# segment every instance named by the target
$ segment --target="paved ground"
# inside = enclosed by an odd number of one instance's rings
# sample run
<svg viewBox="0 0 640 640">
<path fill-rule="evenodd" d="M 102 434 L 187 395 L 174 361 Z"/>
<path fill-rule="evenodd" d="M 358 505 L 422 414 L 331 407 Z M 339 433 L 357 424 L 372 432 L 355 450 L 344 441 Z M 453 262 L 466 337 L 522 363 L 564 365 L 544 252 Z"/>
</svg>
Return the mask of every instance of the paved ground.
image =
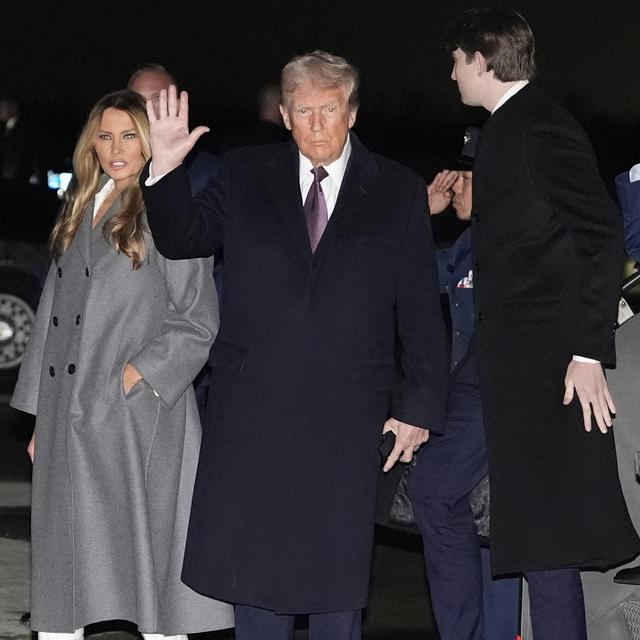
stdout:
<svg viewBox="0 0 640 640">
<path fill-rule="evenodd" d="M 31 419 L 0 404 L 0 640 L 32 640 L 31 632 L 20 620 L 21 615 L 29 609 L 29 525 L 30 465 L 24 451 L 34 424 Z M 419 541 L 416 536 L 381 528 L 377 530 L 372 576 L 370 605 L 365 614 L 364 627 L 364 640 L 437 640 L 428 603 Z M 85 632 L 95 640 L 136 640 L 135 629 L 121 622 L 94 625 Z M 189 640 L 234 640 L 233 630 L 193 635 Z M 296 640 L 304 640 L 307 636 L 302 619 L 296 630 Z"/>
</svg>

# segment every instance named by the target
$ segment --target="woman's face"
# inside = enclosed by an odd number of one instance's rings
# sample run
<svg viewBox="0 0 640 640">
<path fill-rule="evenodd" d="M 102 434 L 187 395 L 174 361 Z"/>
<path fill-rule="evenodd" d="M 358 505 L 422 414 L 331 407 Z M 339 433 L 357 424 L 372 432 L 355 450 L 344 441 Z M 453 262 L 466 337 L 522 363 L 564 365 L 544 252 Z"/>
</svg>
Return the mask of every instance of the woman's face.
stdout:
<svg viewBox="0 0 640 640">
<path fill-rule="evenodd" d="M 115 181 L 117 190 L 123 188 L 138 176 L 144 165 L 145 161 L 140 140 L 131 117 L 127 112 L 110 107 L 104 111 L 96 136 L 95 145 L 95 150 L 103 171 Z"/>
</svg>

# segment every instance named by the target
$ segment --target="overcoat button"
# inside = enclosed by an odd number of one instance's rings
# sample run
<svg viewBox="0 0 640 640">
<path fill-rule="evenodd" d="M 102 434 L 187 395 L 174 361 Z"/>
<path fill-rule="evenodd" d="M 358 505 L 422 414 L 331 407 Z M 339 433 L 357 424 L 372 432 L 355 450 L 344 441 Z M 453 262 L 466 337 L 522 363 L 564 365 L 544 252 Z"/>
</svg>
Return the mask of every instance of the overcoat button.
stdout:
<svg viewBox="0 0 640 640">
<path fill-rule="evenodd" d="M 74 374 L 76 370 L 76 366 L 73 364 L 69 364 L 68 367 L 68 373 L 72 375 Z"/>
<path fill-rule="evenodd" d="M 86 277 L 89 277 L 89 271 L 88 267 L 85 267 L 85 273 Z"/>
<path fill-rule="evenodd" d="M 480 264 L 479 262 L 475 262 L 473 269 L 475 274 L 476 274 L 480 272 Z"/>
<path fill-rule="evenodd" d="M 477 317 L 479 321 L 483 321 L 485 318 L 486 317 L 484 313 L 483 312 L 479 312 Z"/>
<path fill-rule="evenodd" d="M 479 222 L 479 218 L 478 214 L 473 214 L 472 217 L 472 221 L 475 223 Z"/>
<path fill-rule="evenodd" d="M 54 377 L 55 375 L 55 370 L 53 366 L 50 366 L 49 369 L 49 373 L 51 377 Z"/>
<path fill-rule="evenodd" d="M 79 325 L 80 324 L 81 316 L 79 315 L 77 315 L 75 321 L 76 325 Z"/>
<path fill-rule="evenodd" d="M 61 278 L 62 278 L 62 270 L 59 266 L 57 272 L 58 273 L 58 277 Z"/>
<path fill-rule="evenodd" d="M 52 321 L 54 326 L 57 327 L 58 327 L 58 323 L 59 324 L 57 316 L 53 316 Z"/>
</svg>

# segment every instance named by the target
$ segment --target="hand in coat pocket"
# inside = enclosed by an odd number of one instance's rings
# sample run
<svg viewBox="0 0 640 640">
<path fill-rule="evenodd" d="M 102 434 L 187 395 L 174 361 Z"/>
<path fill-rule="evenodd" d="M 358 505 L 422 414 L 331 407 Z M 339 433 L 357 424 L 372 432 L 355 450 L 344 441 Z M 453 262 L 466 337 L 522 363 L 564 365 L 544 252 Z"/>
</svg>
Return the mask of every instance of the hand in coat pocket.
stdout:
<svg viewBox="0 0 640 640">
<path fill-rule="evenodd" d="M 123 388 L 125 395 L 128 395 L 132 388 L 142 380 L 142 376 L 137 370 L 131 363 L 126 363 L 123 373 Z"/>
</svg>

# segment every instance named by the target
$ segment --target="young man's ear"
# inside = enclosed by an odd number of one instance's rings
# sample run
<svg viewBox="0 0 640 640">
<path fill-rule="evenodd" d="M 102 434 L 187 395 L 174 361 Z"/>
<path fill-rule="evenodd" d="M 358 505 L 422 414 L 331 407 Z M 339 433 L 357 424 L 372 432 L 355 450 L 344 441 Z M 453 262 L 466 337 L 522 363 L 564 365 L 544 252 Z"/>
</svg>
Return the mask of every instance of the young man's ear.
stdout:
<svg viewBox="0 0 640 640">
<path fill-rule="evenodd" d="M 485 58 L 479 51 L 474 51 L 474 62 L 477 73 L 479 76 L 488 71 L 488 66 L 487 62 Z"/>
</svg>

